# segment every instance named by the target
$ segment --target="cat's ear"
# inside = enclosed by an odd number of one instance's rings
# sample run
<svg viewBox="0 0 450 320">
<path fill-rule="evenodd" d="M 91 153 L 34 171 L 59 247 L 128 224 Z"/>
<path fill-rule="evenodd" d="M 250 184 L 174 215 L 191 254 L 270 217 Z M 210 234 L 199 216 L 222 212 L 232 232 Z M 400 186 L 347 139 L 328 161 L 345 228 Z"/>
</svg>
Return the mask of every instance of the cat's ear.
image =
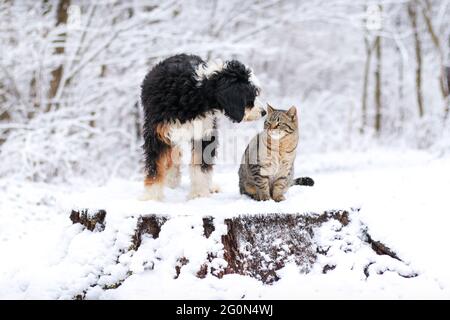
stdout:
<svg viewBox="0 0 450 320">
<path fill-rule="evenodd" d="M 275 110 L 272 106 L 267 103 L 267 114 L 270 115 Z"/>
<path fill-rule="evenodd" d="M 297 110 L 295 106 L 292 106 L 287 112 L 287 114 L 293 118 L 295 118 L 297 115 Z"/>
</svg>

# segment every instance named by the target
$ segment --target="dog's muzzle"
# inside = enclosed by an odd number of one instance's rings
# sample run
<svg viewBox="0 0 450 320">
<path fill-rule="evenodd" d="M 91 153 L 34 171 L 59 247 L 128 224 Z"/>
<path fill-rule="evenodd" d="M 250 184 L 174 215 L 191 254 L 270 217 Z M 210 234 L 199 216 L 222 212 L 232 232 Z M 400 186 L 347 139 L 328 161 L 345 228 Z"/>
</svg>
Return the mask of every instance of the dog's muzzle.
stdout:
<svg viewBox="0 0 450 320">
<path fill-rule="evenodd" d="M 266 112 L 258 100 L 255 100 L 254 106 L 250 108 L 247 108 L 246 107 L 244 116 L 243 121 L 252 121 L 257 120 L 266 115 Z"/>
</svg>

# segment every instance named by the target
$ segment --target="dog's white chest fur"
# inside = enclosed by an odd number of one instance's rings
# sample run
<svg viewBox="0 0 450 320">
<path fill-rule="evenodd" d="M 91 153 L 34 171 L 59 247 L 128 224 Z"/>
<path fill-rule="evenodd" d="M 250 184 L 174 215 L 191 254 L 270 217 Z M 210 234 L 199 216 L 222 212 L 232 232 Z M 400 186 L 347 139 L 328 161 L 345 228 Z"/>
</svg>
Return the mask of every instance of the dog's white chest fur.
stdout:
<svg viewBox="0 0 450 320">
<path fill-rule="evenodd" d="M 187 141 L 192 140 L 202 140 L 203 138 L 211 136 L 214 128 L 214 124 L 215 120 L 218 115 L 218 112 L 209 112 L 209 113 L 187 122 L 183 124 L 179 123 L 172 124 L 170 125 L 169 136 L 171 141 L 175 144 L 180 144 Z"/>
</svg>

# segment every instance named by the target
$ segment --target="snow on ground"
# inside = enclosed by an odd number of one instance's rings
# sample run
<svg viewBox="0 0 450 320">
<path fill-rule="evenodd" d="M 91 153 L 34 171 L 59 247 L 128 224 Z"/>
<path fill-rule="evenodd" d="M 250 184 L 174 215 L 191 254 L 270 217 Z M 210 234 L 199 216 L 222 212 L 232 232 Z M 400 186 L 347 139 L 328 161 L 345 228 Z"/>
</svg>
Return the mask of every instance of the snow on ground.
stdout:
<svg viewBox="0 0 450 320">
<path fill-rule="evenodd" d="M 188 179 L 183 175 L 182 187 L 166 191 L 166 202 L 143 202 L 136 200 L 142 190 L 141 182 L 115 179 L 102 187 L 81 187 L 49 185 L 0 179 L 0 298 L 16 298 L 71 299 L 87 289 L 86 299 L 196 299 L 220 299 L 375 298 L 450 298 L 450 275 L 447 270 L 450 260 L 447 231 L 450 220 L 448 193 L 450 189 L 450 157 L 441 158 L 426 152 L 377 149 L 364 153 L 346 152 L 317 155 L 302 155 L 297 159 L 296 170 L 300 175 L 311 175 L 316 181 L 315 187 L 291 187 L 285 202 L 256 202 L 238 194 L 236 167 L 218 167 L 214 178 L 223 191 L 211 197 L 186 202 Z M 213 215 L 218 222 L 222 218 L 245 213 L 273 213 L 320 212 L 324 210 L 362 208 L 347 227 L 339 232 L 330 220 L 316 237 L 319 244 L 328 244 L 331 248 L 327 256 L 321 257 L 310 273 L 302 275 L 295 266 L 289 264 L 278 272 L 281 279 L 273 285 L 264 285 L 255 279 L 238 275 L 227 275 L 222 280 L 210 275 L 200 280 L 195 276 L 208 252 L 221 252 L 220 236 L 227 231 L 225 225 L 218 225 L 209 239 L 203 237 L 202 216 Z M 158 213 L 173 216 L 163 225 L 159 239 L 144 238 L 141 247 L 135 252 L 127 252 L 138 215 Z M 91 232 L 71 223 L 69 217 L 70 209 L 77 208 L 104 208 L 107 212 L 105 231 Z M 361 223 L 366 224 L 372 237 L 386 244 L 408 264 L 402 265 L 383 256 L 376 256 L 361 239 L 358 231 Z M 183 267 L 180 276 L 176 279 L 175 266 L 182 255 L 189 258 L 189 264 Z M 322 266 L 330 262 L 336 264 L 337 268 L 323 275 Z M 419 274 L 414 278 L 404 278 L 397 274 L 411 270 Z M 369 268 L 371 275 L 367 278 L 361 270 L 368 262 L 372 263 Z M 211 262 L 219 269 L 224 263 L 220 256 Z M 351 247 L 349 252 L 341 251 L 343 245 Z M 396 271 L 377 274 L 378 269 Z M 113 285 L 125 279 L 117 289 Z"/>
</svg>

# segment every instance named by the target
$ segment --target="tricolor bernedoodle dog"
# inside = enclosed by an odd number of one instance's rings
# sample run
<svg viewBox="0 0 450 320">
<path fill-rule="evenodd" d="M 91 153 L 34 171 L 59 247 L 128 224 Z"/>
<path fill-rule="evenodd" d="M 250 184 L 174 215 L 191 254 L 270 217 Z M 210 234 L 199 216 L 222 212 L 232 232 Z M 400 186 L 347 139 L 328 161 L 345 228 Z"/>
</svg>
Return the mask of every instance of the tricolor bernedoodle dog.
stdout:
<svg viewBox="0 0 450 320">
<path fill-rule="evenodd" d="M 141 101 L 144 111 L 144 128 L 143 128 L 146 176 L 145 181 L 145 193 L 141 200 L 161 200 L 163 196 L 163 187 L 166 185 L 173 188 L 180 184 L 180 161 L 181 153 L 180 144 L 184 141 L 191 142 L 192 146 L 190 169 L 191 187 L 189 198 L 203 197 L 219 190 L 212 185 L 212 169 L 217 147 L 217 117 L 223 114 L 234 122 L 257 120 L 267 113 L 255 100 L 261 90 L 250 68 L 235 60 L 225 62 L 207 63 L 197 56 L 181 54 L 169 58 L 156 65 L 146 76 L 142 84 Z"/>
</svg>

